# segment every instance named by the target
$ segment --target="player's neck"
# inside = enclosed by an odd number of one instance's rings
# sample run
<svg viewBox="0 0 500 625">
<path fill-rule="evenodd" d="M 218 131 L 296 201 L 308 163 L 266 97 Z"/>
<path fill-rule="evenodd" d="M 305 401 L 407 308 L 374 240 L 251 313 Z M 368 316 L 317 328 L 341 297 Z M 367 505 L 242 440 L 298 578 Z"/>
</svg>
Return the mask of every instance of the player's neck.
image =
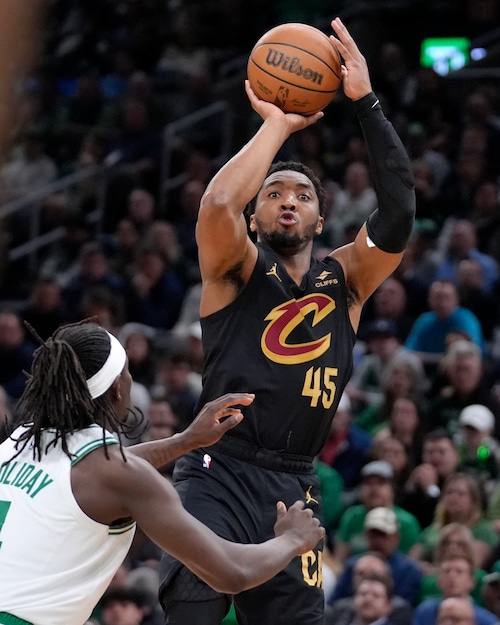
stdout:
<svg viewBox="0 0 500 625">
<path fill-rule="evenodd" d="M 300 285 L 305 274 L 309 271 L 311 260 L 311 256 L 310 251 L 303 251 L 290 255 L 283 255 L 277 252 L 277 254 L 285 267 L 288 273 L 297 285 Z"/>
</svg>

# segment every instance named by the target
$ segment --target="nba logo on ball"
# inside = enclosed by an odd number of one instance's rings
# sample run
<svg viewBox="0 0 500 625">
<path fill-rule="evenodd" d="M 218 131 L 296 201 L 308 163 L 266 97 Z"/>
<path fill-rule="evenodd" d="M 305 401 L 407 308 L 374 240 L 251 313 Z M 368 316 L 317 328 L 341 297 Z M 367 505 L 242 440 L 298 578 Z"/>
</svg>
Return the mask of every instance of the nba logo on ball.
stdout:
<svg viewBox="0 0 500 625">
<path fill-rule="evenodd" d="M 273 103 L 287 113 L 291 112 L 306 115 L 311 115 L 325 108 L 336 95 L 342 79 L 340 55 L 325 34 L 311 26 L 299 23 L 288 23 L 276 27 L 270 30 L 259 39 L 251 51 L 247 66 L 247 76 L 253 90 L 260 99 Z"/>
<path fill-rule="evenodd" d="M 279 107 L 282 108 L 286 105 L 287 100 L 289 96 L 289 88 L 282 86 L 278 87 L 278 92 L 274 103 Z"/>
<path fill-rule="evenodd" d="M 210 468 L 210 466 L 212 459 L 210 455 L 208 454 L 204 454 L 202 464 L 203 468 Z"/>
</svg>

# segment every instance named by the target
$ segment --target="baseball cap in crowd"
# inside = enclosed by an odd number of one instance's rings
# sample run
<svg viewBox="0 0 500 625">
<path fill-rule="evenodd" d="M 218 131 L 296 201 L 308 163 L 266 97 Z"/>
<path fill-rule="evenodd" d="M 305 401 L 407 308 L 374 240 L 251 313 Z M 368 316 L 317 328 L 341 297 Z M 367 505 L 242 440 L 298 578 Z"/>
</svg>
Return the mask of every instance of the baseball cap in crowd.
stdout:
<svg viewBox="0 0 500 625">
<path fill-rule="evenodd" d="M 486 406 L 479 404 L 473 404 L 464 408 L 461 412 L 459 418 L 459 424 L 462 426 L 469 426 L 481 432 L 491 432 L 494 426 L 495 418 L 492 412 Z"/>
<path fill-rule="evenodd" d="M 387 534 L 396 534 L 399 530 L 399 523 L 396 515 L 392 509 L 384 507 L 376 507 L 368 512 L 365 518 L 364 527 L 365 530 L 377 530 Z"/>
<path fill-rule="evenodd" d="M 394 476 L 393 469 L 389 463 L 385 461 L 372 461 L 364 466 L 361 471 L 361 478 L 376 476 L 383 478 L 387 480 L 392 480 Z"/>
<path fill-rule="evenodd" d="M 497 582 L 500 582 L 500 560 L 495 562 L 492 568 L 492 572 L 484 576 L 482 582 L 484 584 L 489 584 Z"/>
<path fill-rule="evenodd" d="M 383 319 L 380 319 L 375 321 L 370 324 L 367 330 L 367 335 L 369 339 L 377 337 L 397 337 L 397 328 L 395 323 L 391 321 Z"/>
<path fill-rule="evenodd" d="M 188 326 L 188 337 L 193 338 L 200 340 L 202 339 L 202 330 L 200 321 L 195 321 Z"/>
</svg>

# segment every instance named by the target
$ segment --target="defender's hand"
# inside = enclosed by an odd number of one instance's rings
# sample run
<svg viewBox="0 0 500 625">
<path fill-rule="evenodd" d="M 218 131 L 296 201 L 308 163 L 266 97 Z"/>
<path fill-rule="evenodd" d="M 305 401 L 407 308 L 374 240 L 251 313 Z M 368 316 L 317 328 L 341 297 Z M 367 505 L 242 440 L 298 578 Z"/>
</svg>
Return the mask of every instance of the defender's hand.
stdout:
<svg viewBox="0 0 500 625">
<path fill-rule="evenodd" d="M 203 407 L 198 415 L 182 434 L 189 442 L 193 449 L 201 447 L 207 447 L 214 444 L 229 430 L 233 428 L 242 421 L 243 415 L 240 409 L 233 406 L 240 405 L 249 406 L 253 401 L 256 395 L 247 393 L 229 393 L 209 402 Z"/>
<path fill-rule="evenodd" d="M 277 520 L 274 526 L 274 531 L 276 536 L 285 535 L 295 542 L 297 546 L 296 554 L 300 555 L 314 549 L 320 541 L 324 539 L 325 535 L 325 530 L 320 524 L 319 520 L 313 516 L 312 510 L 304 507 L 304 502 L 299 500 L 292 505 L 288 510 L 283 502 L 277 502 Z"/>
</svg>

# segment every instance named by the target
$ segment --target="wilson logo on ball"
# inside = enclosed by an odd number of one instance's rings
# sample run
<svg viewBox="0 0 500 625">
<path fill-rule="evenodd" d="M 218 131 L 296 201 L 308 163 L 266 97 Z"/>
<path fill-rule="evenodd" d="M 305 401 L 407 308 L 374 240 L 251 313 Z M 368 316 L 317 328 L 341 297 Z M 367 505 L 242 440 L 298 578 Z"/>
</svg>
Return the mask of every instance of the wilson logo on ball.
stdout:
<svg viewBox="0 0 500 625">
<path fill-rule="evenodd" d="M 316 71 L 310 68 L 304 68 L 299 57 L 291 57 L 278 50 L 271 48 L 269 48 L 265 61 L 267 65 L 277 68 L 278 67 L 282 70 L 301 77 L 316 84 L 321 85 L 323 80 L 323 74 Z"/>
<path fill-rule="evenodd" d="M 326 107 L 336 95 L 342 79 L 341 57 L 327 36 L 319 30 L 309 25 L 298 23 L 288 23 L 276 27 L 266 32 L 255 44 L 249 56 L 247 67 L 247 76 L 251 86 L 257 96 L 263 100 L 273 103 L 286 112 L 294 112 L 309 116 Z"/>
</svg>

